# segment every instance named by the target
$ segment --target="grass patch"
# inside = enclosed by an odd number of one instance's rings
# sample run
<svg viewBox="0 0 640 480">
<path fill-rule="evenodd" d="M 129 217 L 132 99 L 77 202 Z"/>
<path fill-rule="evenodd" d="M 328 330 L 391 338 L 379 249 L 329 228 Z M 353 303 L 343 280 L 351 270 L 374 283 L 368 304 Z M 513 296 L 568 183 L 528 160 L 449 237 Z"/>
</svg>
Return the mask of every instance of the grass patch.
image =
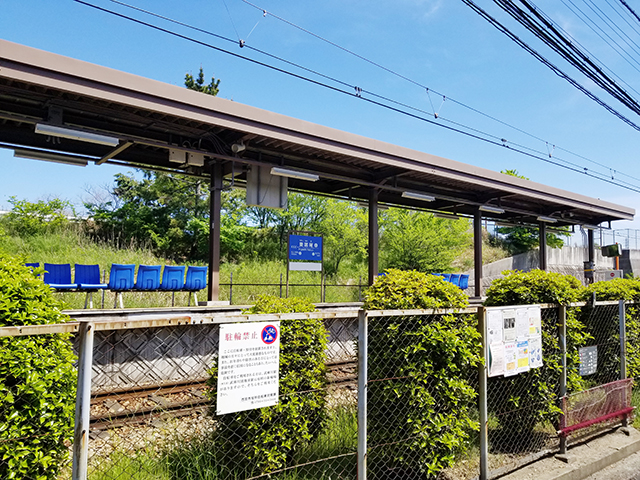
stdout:
<svg viewBox="0 0 640 480">
<path fill-rule="evenodd" d="M 241 480 L 255 476 L 243 469 L 244 459 L 238 458 L 235 462 L 237 469 L 222 468 L 217 454 L 218 450 L 207 434 L 189 439 L 175 438 L 159 450 L 150 444 L 148 448 L 135 452 L 117 450 L 113 452 L 105 460 L 92 459 L 96 466 L 89 473 L 88 480 L 114 480 L 124 478 L 133 478 L 144 480 Z M 333 407 L 329 412 L 326 426 L 313 444 L 303 451 L 298 452 L 291 463 L 296 465 L 307 464 L 301 466 L 263 476 L 265 478 L 284 480 L 317 480 L 343 478 L 355 478 L 357 466 L 356 454 L 357 448 L 357 415 L 355 405 Z"/>
</svg>

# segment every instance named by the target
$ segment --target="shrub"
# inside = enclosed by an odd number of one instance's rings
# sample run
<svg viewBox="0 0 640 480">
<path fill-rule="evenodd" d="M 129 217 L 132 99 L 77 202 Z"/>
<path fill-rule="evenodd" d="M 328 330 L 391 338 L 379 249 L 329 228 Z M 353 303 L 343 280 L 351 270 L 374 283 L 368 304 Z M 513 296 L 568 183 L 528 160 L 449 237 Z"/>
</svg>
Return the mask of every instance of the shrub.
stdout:
<svg viewBox="0 0 640 480">
<path fill-rule="evenodd" d="M 439 314 L 430 316 L 371 318 L 369 322 L 368 375 L 369 408 L 368 413 L 368 426 L 370 451 L 368 463 L 380 478 L 412 478 L 416 475 L 433 475 L 452 464 L 456 454 L 464 450 L 473 431 L 479 428 L 475 411 L 477 367 L 481 362 L 480 347 L 476 316 L 468 314 Z M 395 309 L 460 308 L 468 306 L 467 298 L 459 288 L 438 277 L 412 271 L 388 270 L 386 276 L 377 278 L 366 294 L 365 309 Z"/>
<path fill-rule="evenodd" d="M 544 420 L 549 420 L 556 424 L 559 411 L 557 404 L 562 366 L 560 354 L 559 325 L 557 315 L 547 316 L 542 313 L 542 334 L 543 366 L 512 377 L 495 377 L 489 379 L 489 387 L 494 393 L 489 393 L 489 409 L 497 418 L 503 428 L 508 427 L 512 442 L 516 439 L 524 443 L 531 439 L 533 430 L 536 424 Z M 575 277 L 541 270 L 533 270 L 528 272 L 510 271 L 505 273 L 505 277 L 494 281 L 486 293 L 485 306 L 498 306 L 540 304 L 566 305 L 579 299 L 582 294 L 582 285 Z M 584 385 L 582 378 L 578 375 L 579 367 L 578 347 L 583 346 L 590 337 L 583 323 L 581 323 L 575 310 L 568 309 L 566 321 L 567 339 L 567 392 L 582 390 Z"/>
<path fill-rule="evenodd" d="M 47 202 L 43 201 L 32 203 L 25 200 L 20 200 L 12 196 L 8 200 L 12 205 L 12 209 L 6 216 L 5 222 L 10 232 L 22 236 L 29 236 L 39 234 L 59 232 L 71 224 L 66 213 L 70 213 L 75 216 L 75 212 L 71 203 L 67 201 L 55 198 Z"/>
<path fill-rule="evenodd" d="M 76 377 L 73 366 L 74 358 L 72 346 L 67 335 L 41 335 L 37 336 L 11 337 L 0 338 L 0 479 L 55 479 L 68 454 L 68 447 L 73 435 L 75 384 Z M 50 289 L 29 269 L 14 259 L 0 253 L 0 326 L 33 325 L 60 323 L 67 321 L 68 317 L 60 312 L 61 304 L 54 299 Z M 43 274 L 42 268 L 34 273 Z"/>
<path fill-rule="evenodd" d="M 326 388 L 325 350 L 327 343 L 327 335 L 322 319 L 281 320 L 279 403 L 274 406 L 227 414 L 219 416 L 214 438 L 222 462 L 232 469 L 243 468 L 238 464 L 243 464 L 246 472 L 269 472 L 285 466 L 295 452 L 307 447 L 320 431 L 325 420 Z M 308 300 L 297 298 L 282 299 L 264 294 L 258 298 L 254 306 L 243 313 L 251 314 L 274 313 L 297 313 L 314 311 L 315 307 Z M 209 385 L 215 389 L 217 384 L 217 366 L 213 365 Z M 215 402 L 215 391 L 212 395 Z"/>
</svg>

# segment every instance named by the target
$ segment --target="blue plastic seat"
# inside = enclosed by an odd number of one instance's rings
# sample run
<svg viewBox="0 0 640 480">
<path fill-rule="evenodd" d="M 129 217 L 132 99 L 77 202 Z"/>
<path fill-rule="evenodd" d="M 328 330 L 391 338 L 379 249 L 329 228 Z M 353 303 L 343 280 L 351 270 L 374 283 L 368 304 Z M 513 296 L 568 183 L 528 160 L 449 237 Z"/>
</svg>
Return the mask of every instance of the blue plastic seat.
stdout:
<svg viewBox="0 0 640 480">
<path fill-rule="evenodd" d="M 75 264 L 75 281 L 78 286 L 78 290 L 86 292 L 85 303 L 85 309 L 87 308 L 87 304 L 89 304 L 90 308 L 93 308 L 93 292 L 100 290 L 108 289 L 108 284 L 104 283 L 101 283 L 101 273 L 99 265 L 91 265 Z"/>
<path fill-rule="evenodd" d="M 114 308 L 116 308 L 116 304 L 120 299 L 120 308 L 124 308 L 122 297 L 122 292 L 132 290 L 134 286 L 134 282 L 135 264 L 112 264 L 109 278 L 108 289 L 117 293 L 114 303 Z"/>
<path fill-rule="evenodd" d="M 449 273 L 445 274 L 442 274 L 442 278 L 443 277 L 445 281 L 449 282 L 450 280 L 451 274 L 447 274 Z"/>
<path fill-rule="evenodd" d="M 165 266 L 163 271 L 162 280 L 160 287 L 160 290 L 165 291 L 172 291 L 172 307 L 175 303 L 175 291 L 183 291 L 185 282 L 185 266 Z"/>
<path fill-rule="evenodd" d="M 25 263 L 24 265 L 33 269 L 35 268 L 39 268 L 40 265 L 39 262 L 35 262 L 37 263 Z"/>
<path fill-rule="evenodd" d="M 162 277 L 162 281 L 160 286 L 160 290 L 171 291 L 179 291 L 184 289 L 185 281 L 185 266 L 165 266 Z"/>
<path fill-rule="evenodd" d="M 71 268 L 70 264 L 56 264 L 44 263 L 44 267 L 45 271 L 44 276 L 44 283 L 48 284 L 52 288 L 63 291 L 68 290 L 74 290 L 77 288 L 77 284 L 71 282 Z"/>
<path fill-rule="evenodd" d="M 463 290 L 467 289 L 468 287 L 469 274 L 461 274 L 460 278 L 459 287 Z"/>
<path fill-rule="evenodd" d="M 207 287 L 207 273 L 208 267 L 204 266 L 189 266 L 187 269 L 185 284 L 183 290 L 189 292 L 189 300 L 188 305 L 190 305 L 191 293 L 193 293 L 196 306 L 198 303 L 196 292 Z"/>
<path fill-rule="evenodd" d="M 136 290 L 154 291 L 160 289 L 160 279 L 162 266 L 158 265 L 157 266 L 139 265 L 138 270 L 135 287 Z"/>
<path fill-rule="evenodd" d="M 460 279 L 461 275 L 459 274 L 451 274 L 450 279 L 449 277 L 449 282 L 456 286 L 459 286 Z"/>
</svg>

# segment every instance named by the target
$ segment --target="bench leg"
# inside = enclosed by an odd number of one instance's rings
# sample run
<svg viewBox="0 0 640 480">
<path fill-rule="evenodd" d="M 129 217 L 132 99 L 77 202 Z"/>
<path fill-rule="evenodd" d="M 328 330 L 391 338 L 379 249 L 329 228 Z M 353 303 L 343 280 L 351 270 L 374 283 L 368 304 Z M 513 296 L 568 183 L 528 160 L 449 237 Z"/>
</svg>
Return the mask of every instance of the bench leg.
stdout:
<svg viewBox="0 0 640 480">
<path fill-rule="evenodd" d="M 175 292 L 172 292 L 172 307 L 175 306 Z"/>
<path fill-rule="evenodd" d="M 124 309 L 122 294 L 122 292 L 116 292 L 116 294 L 114 302 L 114 309 L 117 308 L 118 303 L 119 301 L 120 308 Z"/>
<path fill-rule="evenodd" d="M 87 309 L 87 305 L 89 304 L 89 308 L 93 309 L 93 302 L 92 293 L 94 292 L 87 292 L 85 299 L 85 303 L 84 308 Z"/>
</svg>

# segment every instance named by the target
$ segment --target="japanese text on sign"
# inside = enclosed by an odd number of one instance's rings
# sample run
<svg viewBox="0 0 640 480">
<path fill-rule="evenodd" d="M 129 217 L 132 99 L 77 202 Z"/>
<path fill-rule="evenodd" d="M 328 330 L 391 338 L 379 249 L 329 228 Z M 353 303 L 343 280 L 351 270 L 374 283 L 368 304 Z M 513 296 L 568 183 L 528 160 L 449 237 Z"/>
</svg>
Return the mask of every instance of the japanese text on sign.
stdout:
<svg viewBox="0 0 640 480">
<path fill-rule="evenodd" d="M 279 322 L 260 323 L 226 324 L 220 325 L 220 341 L 218 361 L 217 404 L 216 412 L 218 415 L 274 405 L 278 404 L 279 382 L 279 362 L 280 328 Z"/>
<path fill-rule="evenodd" d="M 289 236 L 289 260 L 301 260 L 322 261 L 322 242 L 323 238 L 319 236 L 313 236 L 293 235 L 293 234 Z"/>
</svg>

